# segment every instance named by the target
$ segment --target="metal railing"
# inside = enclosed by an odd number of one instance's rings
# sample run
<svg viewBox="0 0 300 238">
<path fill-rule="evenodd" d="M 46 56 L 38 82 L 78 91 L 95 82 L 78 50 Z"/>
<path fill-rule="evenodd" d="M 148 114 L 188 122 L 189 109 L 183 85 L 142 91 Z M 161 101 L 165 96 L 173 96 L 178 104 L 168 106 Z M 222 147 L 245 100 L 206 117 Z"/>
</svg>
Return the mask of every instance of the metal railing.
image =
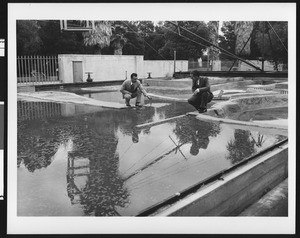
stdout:
<svg viewBox="0 0 300 238">
<path fill-rule="evenodd" d="M 32 84 L 36 85 L 36 84 L 59 83 L 58 70 L 58 56 L 17 56 L 17 80 L 18 84 Z"/>
</svg>

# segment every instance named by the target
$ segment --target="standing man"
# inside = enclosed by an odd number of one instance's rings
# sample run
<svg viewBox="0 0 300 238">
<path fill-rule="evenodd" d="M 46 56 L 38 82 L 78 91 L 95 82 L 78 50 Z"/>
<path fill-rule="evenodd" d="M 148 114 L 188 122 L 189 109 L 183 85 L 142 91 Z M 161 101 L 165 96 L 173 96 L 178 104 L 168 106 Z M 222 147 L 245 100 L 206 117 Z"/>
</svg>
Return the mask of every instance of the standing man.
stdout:
<svg viewBox="0 0 300 238">
<path fill-rule="evenodd" d="M 151 99 L 151 98 L 147 93 L 140 82 L 137 78 L 137 74 L 136 73 L 132 73 L 131 75 L 131 79 L 128 79 L 124 81 L 121 87 L 120 92 L 122 93 L 126 103 L 126 106 L 131 107 L 130 103 L 130 99 L 137 97 L 136 98 L 136 107 L 142 107 L 141 102 L 141 94 L 143 93 L 145 97 L 149 98 L 147 99 Z"/>
<path fill-rule="evenodd" d="M 193 95 L 192 97 L 188 99 L 188 103 L 195 107 L 199 112 L 200 113 L 205 113 L 207 110 L 207 103 L 208 103 L 212 100 L 213 96 L 213 95 L 210 90 L 210 85 L 207 77 L 200 77 L 200 72 L 196 70 L 191 72 L 192 84 L 192 89 Z"/>
</svg>

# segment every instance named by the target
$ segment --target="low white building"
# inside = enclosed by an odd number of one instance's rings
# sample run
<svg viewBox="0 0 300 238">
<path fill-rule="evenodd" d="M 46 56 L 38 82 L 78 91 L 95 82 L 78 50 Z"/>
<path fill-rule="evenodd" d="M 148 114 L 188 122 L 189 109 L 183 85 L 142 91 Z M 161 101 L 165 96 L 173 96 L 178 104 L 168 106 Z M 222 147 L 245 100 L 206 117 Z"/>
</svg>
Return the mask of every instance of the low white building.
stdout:
<svg viewBox="0 0 300 238">
<path fill-rule="evenodd" d="M 130 77 L 131 73 L 137 73 L 139 78 L 147 78 L 150 72 L 151 77 L 159 78 L 160 77 L 172 77 L 174 70 L 174 60 L 144 60 L 143 55 L 92 55 L 70 54 L 58 54 L 59 74 L 59 78 L 63 84 L 64 83 L 85 82 L 88 76 L 87 74 L 89 71 L 94 82 L 100 81 L 123 80 Z M 181 71 L 188 71 L 188 61 L 176 60 L 176 72 Z"/>
</svg>

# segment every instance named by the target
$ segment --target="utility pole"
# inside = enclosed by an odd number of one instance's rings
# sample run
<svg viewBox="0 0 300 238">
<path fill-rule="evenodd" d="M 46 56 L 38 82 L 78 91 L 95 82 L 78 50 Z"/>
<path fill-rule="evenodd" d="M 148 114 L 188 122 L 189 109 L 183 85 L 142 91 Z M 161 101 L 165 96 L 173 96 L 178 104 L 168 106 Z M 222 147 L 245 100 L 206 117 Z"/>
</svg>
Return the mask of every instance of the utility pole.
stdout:
<svg viewBox="0 0 300 238">
<path fill-rule="evenodd" d="M 174 48 L 174 72 L 173 76 L 175 76 L 176 68 L 176 51 Z"/>
<path fill-rule="evenodd" d="M 209 51 L 207 54 L 207 71 L 209 71 L 210 67 L 210 62 Z"/>
<path fill-rule="evenodd" d="M 265 48 L 265 39 L 264 41 L 265 35 L 265 22 L 263 22 L 263 45 L 262 60 L 262 71 L 264 71 L 264 62 L 265 58 L 264 60 Z"/>
</svg>

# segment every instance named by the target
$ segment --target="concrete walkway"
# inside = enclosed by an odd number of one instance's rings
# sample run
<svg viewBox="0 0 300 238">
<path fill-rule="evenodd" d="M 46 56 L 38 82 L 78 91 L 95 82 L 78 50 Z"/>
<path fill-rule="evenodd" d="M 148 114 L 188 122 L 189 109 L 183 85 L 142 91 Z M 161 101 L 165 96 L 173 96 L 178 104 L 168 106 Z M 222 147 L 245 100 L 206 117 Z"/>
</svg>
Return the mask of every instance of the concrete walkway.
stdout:
<svg viewBox="0 0 300 238">
<path fill-rule="evenodd" d="M 64 92 L 56 91 L 44 91 L 40 92 L 36 92 L 18 93 L 18 99 L 25 100 L 34 101 L 32 100 L 39 101 L 46 101 L 62 103 L 70 103 L 86 105 L 95 106 L 99 106 L 109 108 L 121 109 L 126 108 L 125 104 L 121 104 L 116 102 L 109 102 L 101 101 L 77 95 L 73 93 Z"/>
<path fill-rule="evenodd" d="M 18 100 L 31 101 L 55 102 L 60 103 L 69 103 L 83 105 L 95 106 L 107 108 L 118 109 L 125 109 L 129 108 L 125 105 L 125 101 L 124 103 L 113 102 L 109 102 L 100 100 L 95 100 L 95 99 L 82 96 L 70 92 L 52 91 L 43 91 L 39 92 L 21 92 L 17 94 L 18 96 Z M 158 108 L 163 107 L 169 105 L 169 103 L 153 103 L 149 102 L 151 103 L 145 104 L 144 103 L 143 107 L 149 107 Z"/>
<path fill-rule="evenodd" d="M 214 117 L 209 115 L 201 114 L 197 111 L 192 112 L 187 114 L 190 115 L 196 116 L 197 119 L 202 120 L 213 122 L 212 121 L 223 123 L 231 124 L 235 124 L 243 126 L 258 127 L 264 128 L 273 129 L 279 130 L 283 132 L 287 130 L 288 130 L 288 125 L 284 122 L 286 121 L 281 121 L 279 120 L 277 124 L 276 121 L 272 123 L 268 121 L 267 122 L 261 121 L 244 121 L 234 120 L 226 118 L 222 118 Z"/>
</svg>

